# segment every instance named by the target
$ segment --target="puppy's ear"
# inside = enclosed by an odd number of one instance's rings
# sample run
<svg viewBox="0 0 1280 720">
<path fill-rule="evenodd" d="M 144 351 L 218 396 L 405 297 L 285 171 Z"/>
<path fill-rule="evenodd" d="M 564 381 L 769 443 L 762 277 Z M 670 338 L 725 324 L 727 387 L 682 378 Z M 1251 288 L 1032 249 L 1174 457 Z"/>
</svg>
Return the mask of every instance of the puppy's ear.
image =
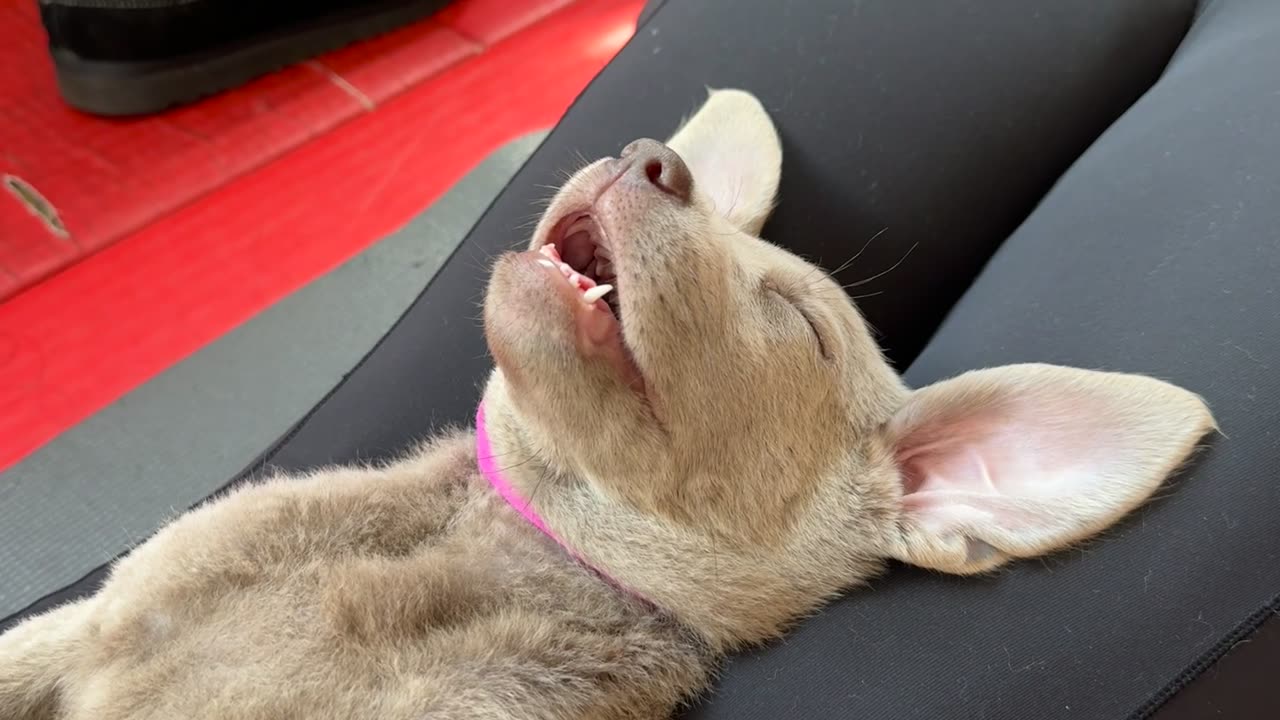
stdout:
<svg viewBox="0 0 1280 720">
<path fill-rule="evenodd" d="M 964 574 L 986 571 L 1012 559 L 1049 553 L 1099 532 L 1142 503 L 1191 452 L 1197 442 L 1215 423 L 1201 398 L 1175 386 L 1143 376 L 1086 371 L 1045 365 L 1017 365 L 972 372 L 916 391 L 886 427 L 903 483 L 901 523 L 892 556 L 909 563 L 941 571 Z"/>
<path fill-rule="evenodd" d="M 782 155 L 781 144 L 775 128 L 763 106 L 752 94 L 739 90 L 714 90 L 701 108 L 675 134 L 667 144 L 679 154 L 691 170 L 695 189 L 710 198 L 717 212 L 738 228 L 752 235 L 758 235 L 773 208 L 779 185 Z"/>
<path fill-rule="evenodd" d="M 0 718 L 7 720 L 43 720 L 60 716 L 56 706 L 59 686 L 71 672 L 87 630 L 89 601 L 80 601 L 25 620 L 0 636 Z"/>
</svg>

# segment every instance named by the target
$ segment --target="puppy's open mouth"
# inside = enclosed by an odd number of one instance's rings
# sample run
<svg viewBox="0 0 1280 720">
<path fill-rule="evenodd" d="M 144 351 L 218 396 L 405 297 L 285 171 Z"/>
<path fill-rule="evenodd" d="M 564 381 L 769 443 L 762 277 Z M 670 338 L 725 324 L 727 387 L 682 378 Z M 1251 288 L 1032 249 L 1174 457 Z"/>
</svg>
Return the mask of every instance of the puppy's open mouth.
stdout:
<svg viewBox="0 0 1280 720">
<path fill-rule="evenodd" d="M 560 271 L 568 281 L 583 293 L 584 301 L 591 305 L 601 301 L 616 320 L 621 321 L 620 288 L 610 245 L 598 225 L 589 213 L 579 212 L 570 215 L 558 222 L 539 252 Z"/>
<path fill-rule="evenodd" d="M 573 318 L 578 331 L 579 347 L 584 354 L 602 358 L 614 368 L 623 382 L 644 397 L 647 391 L 644 379 L 625 340 L 622 324 L 621 290 L 611 244 L 599 225 L 587 211 L 568 214 L 556 224 L 538 251 L 538 263 L 561 275 L 579 299 L 573 310 Z"/>
</svg>

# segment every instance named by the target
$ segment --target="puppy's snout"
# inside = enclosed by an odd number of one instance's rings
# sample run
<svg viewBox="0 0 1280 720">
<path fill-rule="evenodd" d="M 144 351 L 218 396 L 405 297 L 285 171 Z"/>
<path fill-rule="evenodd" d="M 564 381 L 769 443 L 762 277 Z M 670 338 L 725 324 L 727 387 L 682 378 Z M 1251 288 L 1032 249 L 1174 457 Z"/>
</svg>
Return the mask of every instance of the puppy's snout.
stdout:
<svg viewBox="0 0 1280 720">
<path fill-rule="evenodd" d="M 631 160 L 631 165 L 627 172 L 634 181 L 647 183 L 685 203 L 690 201 L 692 191 L 693 179 L 687 166 L 677 153 L 663 143 L 650 139 L 641 139 L 633 142 L 624 148 L 621 154 L 622 158 Z"/>
</svg>

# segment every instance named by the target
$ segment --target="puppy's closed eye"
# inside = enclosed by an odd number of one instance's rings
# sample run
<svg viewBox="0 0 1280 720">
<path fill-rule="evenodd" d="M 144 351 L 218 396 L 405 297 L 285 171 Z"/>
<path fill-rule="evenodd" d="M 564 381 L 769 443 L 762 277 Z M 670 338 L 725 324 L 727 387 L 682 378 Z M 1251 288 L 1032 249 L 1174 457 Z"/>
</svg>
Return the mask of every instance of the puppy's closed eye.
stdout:
<svg viewBox="0 0 1280 720">
<path fill-rule="evenodd" d="M 784 285 L 773 279 L 765 279 L 762 284 L 762 290 L 766 296 L 786 306 L 788 314 L 801 320 L 806 324 L 820 354 L 826 361 L 831 359 L 827 346 L 823 339 L 823 334 L 818 324 L 811 313 L 805 307 L 803 302 Z"/>
</svg>

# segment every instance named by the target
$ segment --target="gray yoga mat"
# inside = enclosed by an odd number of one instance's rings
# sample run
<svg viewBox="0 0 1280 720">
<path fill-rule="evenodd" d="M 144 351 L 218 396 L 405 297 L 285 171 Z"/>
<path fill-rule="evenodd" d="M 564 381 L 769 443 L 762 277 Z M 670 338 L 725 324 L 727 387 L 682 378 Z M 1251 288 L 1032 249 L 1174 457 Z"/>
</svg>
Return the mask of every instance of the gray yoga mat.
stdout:
<svg viewBox="0 0 1280 720">
<path fill-rule="evenodd" d="M 539 133 L 508 143 L 462 179 L 449 193 L 397 232 L 267 310 L 62 435 L 0 476 L 0 617 L 16 612 L 41 596 L 71 582 L 144 539 L 169 518 L 203 498 L 240 471 L 330 391 L 388 329 L 428 283 L 498 193 L 546 135 Z"/>
</svg>

